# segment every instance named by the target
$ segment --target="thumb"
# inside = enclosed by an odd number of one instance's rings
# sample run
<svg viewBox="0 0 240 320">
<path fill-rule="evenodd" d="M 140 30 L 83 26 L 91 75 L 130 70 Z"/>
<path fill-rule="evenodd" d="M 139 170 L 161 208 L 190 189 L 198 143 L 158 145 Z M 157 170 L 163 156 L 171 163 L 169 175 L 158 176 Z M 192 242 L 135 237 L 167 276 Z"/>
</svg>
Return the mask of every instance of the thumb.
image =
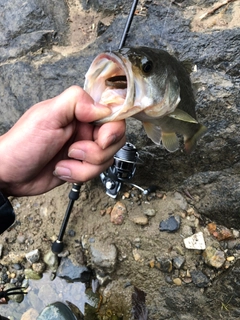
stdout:
<svg viewBox="0 0 240 320">
<path fill-rule="evenodd" d="M 103 118 L 111 114 L 110 108 L 97 103 L 88 95 L 88 93 L 81 88 L 77 86 L 72 86 L 56 97 L 53 100 L 54 107 L 57 109 L 55 114 L 59 115 L 57 120 L 61 122 L 62 126 L 66 126 L 68 124 L 76 118 L 78 120 L 82 122 L 92 122 Z"/>
</svg>

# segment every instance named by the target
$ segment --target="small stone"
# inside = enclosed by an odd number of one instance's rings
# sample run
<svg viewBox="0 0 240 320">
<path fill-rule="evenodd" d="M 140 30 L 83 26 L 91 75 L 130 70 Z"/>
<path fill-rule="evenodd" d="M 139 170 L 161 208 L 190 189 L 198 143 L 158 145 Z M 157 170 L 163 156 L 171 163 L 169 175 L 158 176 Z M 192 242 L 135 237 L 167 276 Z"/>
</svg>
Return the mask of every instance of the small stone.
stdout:
<svg viewBox="0 0 240 320">
<path fill-rule="evenodd" d="M 111 243 L 107 243 L 103 241 L 95 241 L 97 242 L 91 244 L 90 248 L 91 256 L 91 260 L 92 266 L 98 270 L 102 270 L 102 273 L 108 273 L 108 274 L 112 273 L 115 269 L 117 261 L 117 249 L 115 245 Z"/>
<path fill-rule="evenodd" d="M 134 216 L 136 217 L 132 217 L 131 220 L 136 224 L 141 225 L 143 226 L 148 224 L 148 218 L 145 216 Z"/>
<path fill-rule="evenodd" d="M 144 214 L 147 216 L 152 217 L 156 215 L 156 213 L 155 209 L 147 208 L 149 209 L 144 210 Z"/>
<path fill-rule="evenodd" d="M 213 222 L 212 222 L 208 224 L 207 227 L 207 228 L 210 233 L 210 234 L 214 234 L 212 233 L 215 232 L 217 227 L 215 223 Z"/>
<path fill-rule="evenodd" d="M 168 258 L 163 258 L 159 257 L 161 258 L 157 258 L 157 260 L 155 264 L 155 267 L 163 272 L 164 272 L 168 273 L 172 271 L 172 261 Z"/>
<path fill-rule="evenodd" d="M 235 260 L 235 257 L 233 256 L 229 256 L 228 258 L 227 256 L 227 261 L 230 261 L 231 262 Z"/>
<path fill-rule="evenodd" d="M 187 211 L 187 214 L 190 215 L 194 215 L 195 213 L 195 212 L 193 208 L 189 208 Z"/>
<path fill-rule="evenodd" d="M 106 209 L 102 209 L 101 211 L 100 209 L 100 215 L 103 216 L 106 214 Z"/>
<path fill-rule="evenodd" d="M 192 279 L 193 283 L 198 287 L 201 288 L 208 287 L 208 285 L 210 281 L 208 277 L 199 270 L 195 270 L 190 272 Z"/>
<path fill-rule="evenodd" d="M 180 269 L 183 265 L 185 261 L 185 258 L 182 256 L 178 256 L 174 258 L 173 259 L 173 265 L 176 269 Z"/>
<path fill-rule="evenodd" d="M 184 225 L 182 228 L 182 232 L 180 233 L 184 236 L 182 237 L 188 237 L 193 235 L 192 227 L 188 225 Z"/>
<path fill-rule="evenodd" d="M 182 246 L 176 246 L 175 249 L 175 251 L 179 254 L 183 256 L 184 254 L 184 250 Z"/>
<path fill-rule="evenodd" d="M 164 277 L 166 282 L 170 284 L 173 284 L 173 281 L 171 275 L 167 274 L 166 273 L 165 277 Z"/>
<path fill-rule="evenodd" d="M 164 195 L 162 192 L 157 191 L 156 193 L 156 197 L 160 199 L 162 199 Z"/>
<path fill-rule="evenodd" d="M 39 249 L 36 249 L 30 252 L 25 255 L 26 259 L 32 264 L 39 261 L 40 257 L 40 253 Z"/>
<path fill-rule="evenodd" d="M 160 231 L 174 232 L 178 230 L 180 226 L 180 216 L 170 216 L 169 218 L 165 220 L 160 222 L 160 226 L 159 227 Z"/>
<path fill-rule="evenodd" d="M 109 214 L 110 215 L 112 211 L 113 208 L 111 206 L 106 209 L 106 214 Z"/>
<path fill-rule="evenodd" d="M 204 259 L 206 264 L 207 264 L 210 266 L 217 268 L 217 269 L 222 267 L 226 259 L 225 260 L 225 255 L 223 251 L 215 248 L 211 246 L 208 246 L 205 250 L 203 254 Z"/>
<path fill-rule="evenodd" d="M 239 238 L 240 234 L 240 232 L 238 230 L 234 229 L 232 231 L 233 235 L 235 238 Z"/>
<path fill-rule="evenodd" d="M 154 268 L 155 264 L 155 260 L 151 260 L 149 263 L 150 268 Z"/>
<path fill-rule="evenodd" d="M 122 202 L 118 201 L 114 206 L 111 212 L 111 221 L 113 224 L 120 225 L 122 224 L 126 213 L 126 206 Z"/>
<path fill-rule="evenodd" d="M 182 279 L 184 283 L 188 284 L 192 282 L 192 277 L 188 277 L 186 276 Z"/>
<path fill-rule="evenodd" d="M 10 279 L 14 279 L 16 276 L 16 274 L 14 273 L 10 273 L 9 277 Z"/>
<path fill-rule="evenodd" d="M 61 258 L 69 256 L 70 254 L 69 250 L 64 249 L 61 253 L 58 254 L 58 257 L 62 257 Z M 78 248 L 80 245 L 81 244 L 78 244 Z M 76 249 L 76 244 L 75 247 Z"/>
<path fill-rule="evenodd" d="M 25 278 L 22 282 L 21 287 L 26 288 L 30 287 L 29 286 L 29 280 Z"/>
<path fill-rule="evenodd" d="M 132 253 L 133 253 L 134 260 L 137 261 L 141 261 L 142 259 L 141 260 L 141 255 L 139 253 L 138 249 L 133 249 Z"/>
<path fill-rule="evenodd" d="M 212 222 L 207 225 L 208 231 L 219 241 L 231 239 L 235 238 L 232 231 L 227 228 L 222 226 L 218 226 L 214 223 Z"/>
<path fill-rule="evenodd" d="M 50 251 L 46 253 L 43 258 L 44 262 L 53 270 L 56 270 L 58 267 L 58 258 L 56 254 L 55 254 L 51 251 Z"/>
<path fill-rule="evenodd" d="M 42 262 L 37 262 L 39 263 L 35 263 L 32 265 L 32 269 L 38 273 L 43 273 L 43 272 L 45 269 L 45 264 Z"/>
<path fill-rule="evenodd" d="M 184 244 L 187 249 L 204 250 L 205 250 L 206 246 L 202 231 L 197 233 L 189 237 L 184 239 Z"/>
<path fill-rule="evenodd" d="M 129 199 L 130 197 L 130 193 L 129 192 L 125 192 L 123 195 L 123 199 Z"/>
<path fill-rule="evenodd" d="M 182 284 L 182 280 L 179 278 L 175 278 L 174 280 L 173 278 L 173 283 L 179 286 L 183 285 Z"/>
<path fill-rule="evenodd" d="M 26 236 L 22 234 L 19 234 L 17 237 L 17 242 L 20 244 L 24 244 L 26 239 Z"/>
<path fill-rule="evenodd" d="M 17 263 L 16 263 L 12 265 L 12 268 L 16 270 L 21 270 L 22 268 L 21 264 Z"/>
<path fill-rule="evenodd" d="M 71 229 L 71 230 L 68 231 L 68 235 L 71 237 L 73 237 L 77 234 L 76 233 L 75 231 Z"/>
<path fill-rule="evenodd" d="M 39 280 L 42 278 L 42 274 L 40 274 L 37 272 L 31 269 L 28 269 L 28 268 L 24 270 L 25 277 L 28 279 Z"/>
</svg>

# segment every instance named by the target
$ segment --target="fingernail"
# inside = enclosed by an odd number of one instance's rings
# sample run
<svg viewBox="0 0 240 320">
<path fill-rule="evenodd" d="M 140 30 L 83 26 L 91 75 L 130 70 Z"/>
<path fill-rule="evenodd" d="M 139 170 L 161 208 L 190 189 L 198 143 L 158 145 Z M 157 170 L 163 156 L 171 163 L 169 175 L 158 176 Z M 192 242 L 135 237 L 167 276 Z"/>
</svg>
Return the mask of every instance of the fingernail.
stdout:
<svg viewBox="0 0 240 320">
<path fill-rule="evenodd" d="M 102 145 L 102 149 L 105 149 L 111 145 L 116 141 L 117 136 L 115 135 L 111 135 L 105 138 L 103 143 Z"/>
<path fill-rule="evenodd" d="M 68 156 L 75 159 L 81 160 L 85 160 L 86 156 L 85 152 L 83 150 L 79 149 L 73 149 L 69 151 Z"/>
<path fill-rule="evenodd" d="M 64 179 L 65 178 L 71 178 L 71 173 L 70 169 L 63 167 L 56 167 L 54 172 L 53 173 L 54 175 Z"/>
</svg>

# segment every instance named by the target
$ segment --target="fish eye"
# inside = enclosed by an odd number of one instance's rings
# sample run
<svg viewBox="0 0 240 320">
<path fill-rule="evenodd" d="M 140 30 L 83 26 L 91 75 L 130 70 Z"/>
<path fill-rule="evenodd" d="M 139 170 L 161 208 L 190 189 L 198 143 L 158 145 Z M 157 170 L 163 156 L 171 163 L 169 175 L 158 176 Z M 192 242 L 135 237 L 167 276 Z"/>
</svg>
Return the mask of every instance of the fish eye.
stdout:
<svg viewBox="0 0 240 320">
<path fill-rule="evenodd" d="M 143 63 L 142 64 L 142 69 L 143 73 L 148 74 L 152 71 L 153 66 L 153 62 L 150 60 L 148 60 Z"/>
</svg>

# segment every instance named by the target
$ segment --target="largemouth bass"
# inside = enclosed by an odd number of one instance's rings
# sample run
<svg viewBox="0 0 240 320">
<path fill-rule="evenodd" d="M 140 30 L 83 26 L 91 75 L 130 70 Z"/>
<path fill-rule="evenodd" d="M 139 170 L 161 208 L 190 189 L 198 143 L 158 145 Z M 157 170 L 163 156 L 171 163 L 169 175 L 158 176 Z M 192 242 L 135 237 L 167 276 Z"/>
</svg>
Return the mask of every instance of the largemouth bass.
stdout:
<svg viewBox="0 0 240 320">
<path fill-rule="evenodd" d="M 207 129 L 197 121 L 195 109 L 196 102 L 195 101 L 190 79 L 190 73 L 184 65 L 166 51 L 147 47 L 131 47 L 111 52 L 105 52 L 98 55 L 93 61 L 85 77 L 84 89 L 90 94 L 94 100 L 102 104 L 110 106 L 112 111 L 111 115 L 98 121 L 99 124 L 118 120 L 125 119 L 131 116 L 141 121 L 148 136 L 153 142 L 159 145 L 161 142 L 168 151 L 173 152 L 179 148 L 179 142 L 176 133 L 184 136 L 185 149 L 189 152 L 193 149 L 198 139 L 205 133 Z"/>
</svg>

